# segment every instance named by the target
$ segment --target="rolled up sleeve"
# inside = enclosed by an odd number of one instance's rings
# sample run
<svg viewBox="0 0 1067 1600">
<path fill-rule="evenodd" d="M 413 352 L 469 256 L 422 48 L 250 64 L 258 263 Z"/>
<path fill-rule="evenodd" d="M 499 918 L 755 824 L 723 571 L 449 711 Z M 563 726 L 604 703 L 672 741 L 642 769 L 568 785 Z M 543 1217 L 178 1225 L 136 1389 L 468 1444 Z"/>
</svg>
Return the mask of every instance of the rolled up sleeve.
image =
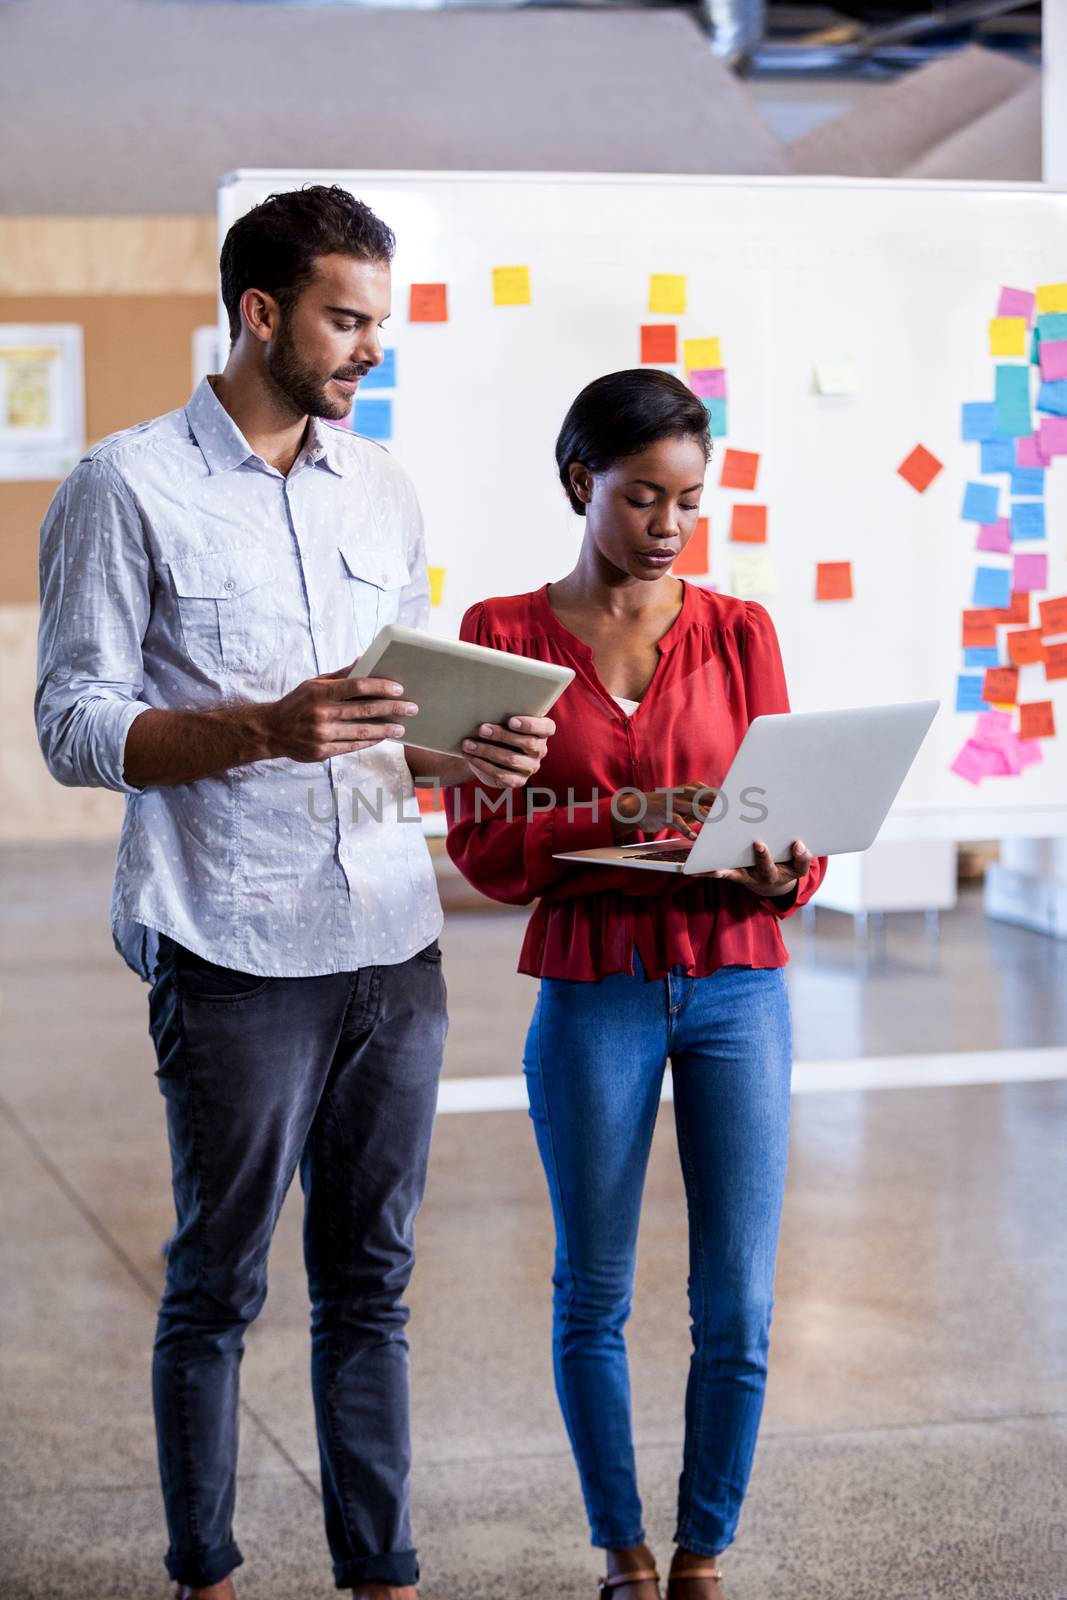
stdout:
<svg viewBox="0 0 1067 1600">
<path fill-rule="evenodd" d="M 36 688 L 34 707 L 37 736 L 49 772 L 63 786 L 102 787 L 129 794 L 143 792 L 123 779 L 126 736 L 133 721 L 144 711 L 142 646 L 151 608 L 151 568 L 137 506 L 123 480 L 105 460 L 90 458 L 79 464 L 57 492 L 42 524 L 40 547 L 40 609 Z"/>
</svg>

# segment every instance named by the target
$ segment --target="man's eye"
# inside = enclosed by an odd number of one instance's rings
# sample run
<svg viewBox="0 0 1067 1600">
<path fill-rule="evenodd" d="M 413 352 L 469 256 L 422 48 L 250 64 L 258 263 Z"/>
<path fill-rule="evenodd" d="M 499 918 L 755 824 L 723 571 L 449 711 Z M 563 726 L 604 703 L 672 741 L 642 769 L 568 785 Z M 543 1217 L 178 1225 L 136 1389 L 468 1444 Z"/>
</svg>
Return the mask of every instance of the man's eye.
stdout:
<svg viewBox="0 0 1067 1600">
<path fill-rule="evenodd" d="M 335 325 L 339 331 L 351 332 L 356 330 L 358 325 L 353 323 L 335 323 Z"/>
</svg>

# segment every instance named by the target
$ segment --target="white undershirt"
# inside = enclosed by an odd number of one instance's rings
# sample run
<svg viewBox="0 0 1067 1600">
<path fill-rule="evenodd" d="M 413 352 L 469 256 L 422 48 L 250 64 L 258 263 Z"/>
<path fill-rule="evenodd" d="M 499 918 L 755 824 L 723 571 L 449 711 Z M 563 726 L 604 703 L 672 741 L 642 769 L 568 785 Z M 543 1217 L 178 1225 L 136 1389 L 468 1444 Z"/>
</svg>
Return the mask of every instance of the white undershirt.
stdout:
<svg viewBox="0 0 1067 1600">
<path fill-rule="evenodd" d="M 629 699 L 616 695 L 612 697 L 628 716 L 633 714 L 641 702 Z"/>
</svg>

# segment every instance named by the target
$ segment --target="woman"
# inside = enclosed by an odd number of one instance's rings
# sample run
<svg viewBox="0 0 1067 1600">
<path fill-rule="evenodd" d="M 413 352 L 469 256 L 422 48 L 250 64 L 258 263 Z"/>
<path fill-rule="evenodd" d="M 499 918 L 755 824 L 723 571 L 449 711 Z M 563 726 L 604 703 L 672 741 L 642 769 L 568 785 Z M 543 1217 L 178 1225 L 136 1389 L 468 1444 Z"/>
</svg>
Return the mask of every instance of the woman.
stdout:
<svg viewBox="0 0 1067 1600">
<path fill-rule="evenodd" d="M 567 577 L 532 593 L 483 601 L 465 614 L 461 634 L 474 642 L 572 666 L 577 676 L 552 711 L 557 727 L 527 805 L 494 814 L 475 784 L 464 787 L 449 833 L 449 854 L 473 885 L 501 902 L 536 904 L 518 968 L 542 980 L 524 1055 L 530 1105 L 556 1222 L 554 1361 L 558 1395 L 577 1463 L 594 1543 L 608 1552 L 601 1592 L 619 1600 L 653 1600 L 660 1592 L 636 1484 L 624 1326 L 630 1309 L 642 1188 L 667 1059 L 672 1063 L 676 1127 L 689 1213 L 692 1340 L 676 1542 L 667 1591 L 669 1600 L 722 1600 L 718 1554 L 732 1541 L 749 1476 L 763 1400 L 790 1106 L 791 1031 L 779 921 L 812 895 L 826 866 L 796 841 L 789 864 L 778 866 L 760 842 L 755 868 L 689 876 L 562 862 L 557 852 L 697 831 L 700 790 L 721 781 L 752 717 L 789 710 L 778 642 L 766 609 L 672 579 L 669 570 L 695 529 L 710 449 L 705 409 L 680 380 L 656 369 L 612 373 L 587 386 L 573 404 L 556 443 L 560 480 L 586 531 L 576 567 Z"/>
</svg>

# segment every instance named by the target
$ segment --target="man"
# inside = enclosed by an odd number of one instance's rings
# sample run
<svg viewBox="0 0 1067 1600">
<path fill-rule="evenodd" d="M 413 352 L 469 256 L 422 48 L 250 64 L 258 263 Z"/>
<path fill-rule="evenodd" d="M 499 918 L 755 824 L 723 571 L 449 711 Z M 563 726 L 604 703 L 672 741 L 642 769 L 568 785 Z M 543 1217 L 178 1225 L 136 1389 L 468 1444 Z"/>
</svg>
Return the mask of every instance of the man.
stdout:
<svg viewBox="0 0 1067 1600">
<path fill-rule="evenodd" d="M 413 1262 L 413 1219 L 421 1201 L 446 1024 L 440 949 L 441 909 L 413 798 L 415 775 L 519 787 L 538 769 L 553 722 L 526 718 L 476 729 L 465 761 L 408 751 L 398 742 L 414 709 L 399 684 L 345 675 L 385 622 L 426 625 L 429 598 L 421 518 L 408 477 L 381 446 L 322 424 L 348 416 L 360 378 L 383 360 L 378 331 L 389 312 L 393 234 L 369 209 L 338 188 L 314 187 L 270 198 L 235 224 L 222 247 L 221 274 L 233 345 L 223 374 L 203 381 L 185 408 L 114 436 L 90 451 L 57 493 L 42 530 L 37 730 L 50 771 L 62 784 L 107 786 L 127 794 L 111 913 L 114 943 L 150 987 L 150 1025 L 167 1116 L 177 1217 L 155 1341 L 152 1388 L 170 1544 L 165 1560 L 180 1600 L 231 1600 L 240 1553 L 233 1537 L 239 1372 L 245 1330 L 265 1302 L 268 1243 L 297 1166 L 305 1194 L 305 1252 L 312 1306 L 312 1373 L 328 1540 L 337 1584 L 365 1600 L 414 1600 L 418 1569 L 410 1528 L 406 1288 Z"/>
</svg>

